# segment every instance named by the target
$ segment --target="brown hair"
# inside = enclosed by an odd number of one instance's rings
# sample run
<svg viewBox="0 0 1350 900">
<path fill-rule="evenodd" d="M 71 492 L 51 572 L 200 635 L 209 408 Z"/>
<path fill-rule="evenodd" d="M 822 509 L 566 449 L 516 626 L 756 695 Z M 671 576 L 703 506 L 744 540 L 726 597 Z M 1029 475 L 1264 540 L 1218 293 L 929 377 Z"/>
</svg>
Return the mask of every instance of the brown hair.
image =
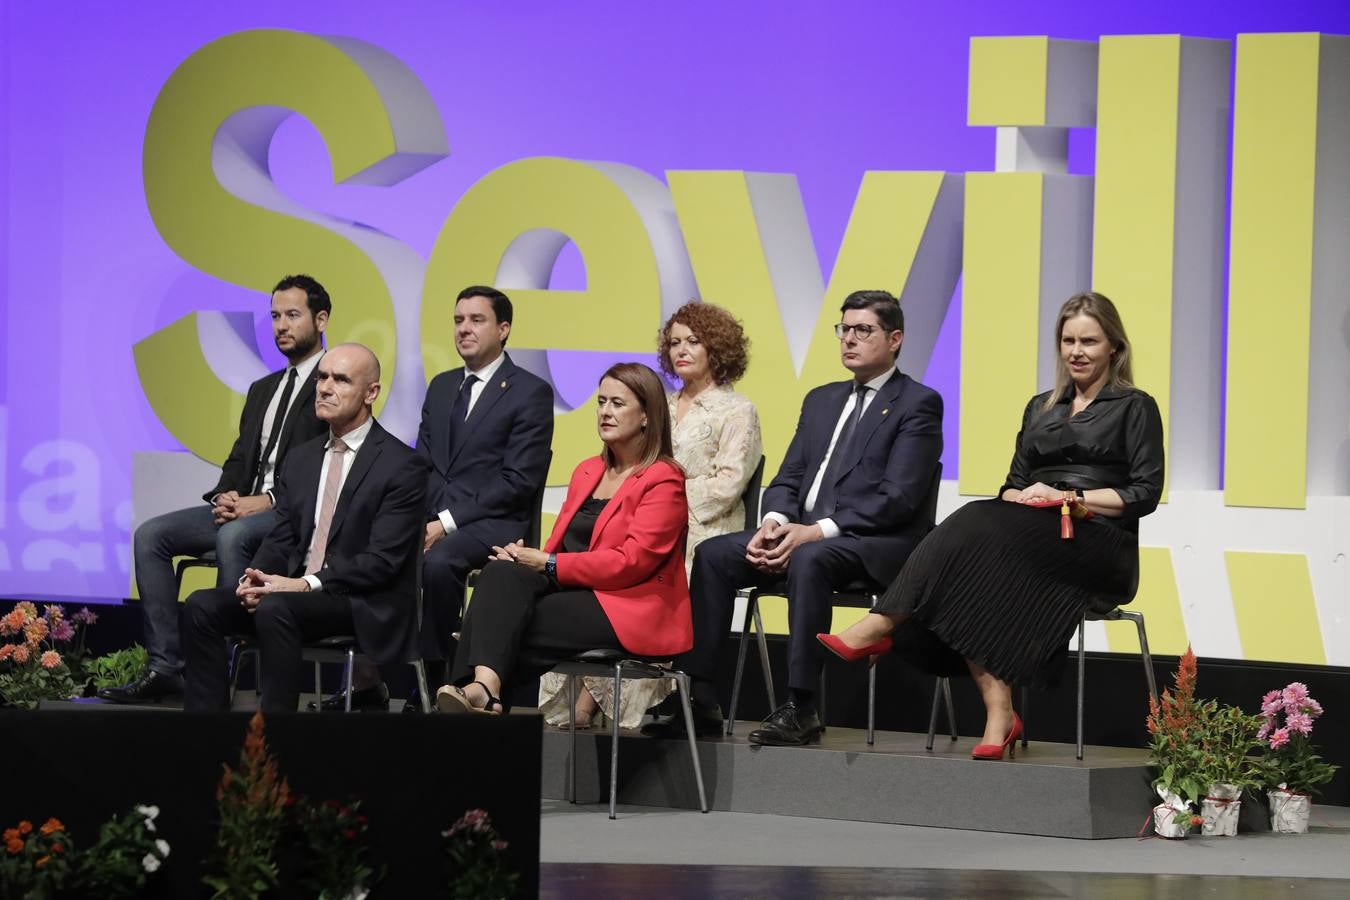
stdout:
<svg viewBox="0 0 1350 900">
<path fill-rule="evenodd" d="M 661 459 L 676 465 L 672 447 L 670 415 L 664 386 L 659 376 L 649 366 L 632 362 L 623 362 L 611 366 L 601 377 L 600 381 L 611 378 L 621 383 L 635 395 L 647 419 L 647 424 L 642 433 L 638 471 Z M 615 462 L 607 444 L 601 454 L 607 466 L 613 467 Z"/>
<path fill-rule="evenodd" d="M 1086 315 L 1094 319 L 1101 327 L 1113 353 L 1107 375 L 1106 385 L 1117 388 L 1128 388 L 1133 386 L 1131 347 L 1118 311 L 1110 299 L 1099 293 L 1089 291 L 1075 294 L 1064 303 L 1058 315 L 1055 330 L 1056 356 L 1056 375 L 1055 386 L 1043 406 L 1044 411 L 1051 409 L 1064 394 L 1071 382 L 1068 368 L 1058 349 L 1065 323 L 1078 315 Z"/>
<path fill-rule="evenodd" d="M 739 380 L 747 370 L 749 341 L 740 322 L 726 310 L 718 306 L 697 300 L 692 300 L 676 310 L 663 326 L 658 338 L 658 362 L 662 371 L 672 378 L 678 378 L 669 359 L 672 326 L 678 323 L 686 326 L 706 348 L 714 381 L 718 384 L 730 384 Z"/>
</svg>

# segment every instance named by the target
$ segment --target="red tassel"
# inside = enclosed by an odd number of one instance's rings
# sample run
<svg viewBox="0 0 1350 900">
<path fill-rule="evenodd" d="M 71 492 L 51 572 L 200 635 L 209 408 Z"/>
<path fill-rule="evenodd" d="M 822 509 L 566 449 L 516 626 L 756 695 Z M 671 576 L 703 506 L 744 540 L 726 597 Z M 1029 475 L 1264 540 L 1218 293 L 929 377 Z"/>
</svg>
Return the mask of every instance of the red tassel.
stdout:
<svg viewBox="0 0 1350 900">
<path fill-rule="evenodd" d="M 1062 501 L 1061 510 L 1061 539 L 1068 540 L 1074 538 L 1074 530 L 1070 507 L 1067 498 Z"/>
</svg>

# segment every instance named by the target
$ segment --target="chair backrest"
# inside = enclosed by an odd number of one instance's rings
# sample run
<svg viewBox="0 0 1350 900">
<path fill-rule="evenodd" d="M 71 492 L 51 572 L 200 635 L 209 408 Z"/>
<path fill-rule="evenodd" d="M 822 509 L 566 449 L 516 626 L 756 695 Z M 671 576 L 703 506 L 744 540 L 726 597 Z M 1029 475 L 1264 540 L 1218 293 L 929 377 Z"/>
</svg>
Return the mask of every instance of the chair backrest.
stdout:
<svg viewBox="0 0 1350 900">
<path fill-rule="evenodd" d="M 928 531 L 935 527 L 943 466 L 940 460 L 936 465 L 922 511 L 923 519 L 927 526 Z"/>
<path fill-rule="evenodd" d="M 531 517 L 529 521 L 524 539 L 525 547 L 538 548 L 542 546 L 542 513 L 546 487 L 547 476 L 532 499 Z M 546 474 L 551 465 L 552 451 L 548 452 L 546 467 Z"/>
<path fill-rule="evenodd" d="M 762 454 L 757 465 L 742 495 L 745 513 L 745 529 L 754 530 L 758 528 L 760 523 L 760 507 L 762 479 L 765 467 L 765 458 Z"/>
</svg>

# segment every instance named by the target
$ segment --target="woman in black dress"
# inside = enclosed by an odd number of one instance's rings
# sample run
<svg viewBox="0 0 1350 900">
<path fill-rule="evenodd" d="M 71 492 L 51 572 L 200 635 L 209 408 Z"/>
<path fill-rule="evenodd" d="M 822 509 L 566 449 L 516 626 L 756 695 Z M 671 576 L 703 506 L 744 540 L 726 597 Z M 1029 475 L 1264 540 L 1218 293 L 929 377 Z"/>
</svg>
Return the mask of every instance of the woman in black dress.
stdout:
<svg viewBox="0 0 1350 900">
<path fill-rule="evenodd" d="M 968 668 L 986 705 L 986 729 L 973 757 L 999 760 L 1021 734 L 1021 724 L 1011 705 L 1011 683 L 1052 681 L 1062 666 L 1068 642 L 1085 610 L 1105 611 L 1132 600 L 1138 583 L 1138 519 L 1157 508 L 1164 482 L 1163 428 L 1155 400 L 1132 384 L 1130 346 L 1117 310 L 1108 298 L 1088 291 L 1071 297 L 1060 310 L 1056 326 L 1059 355 L 1055 390 L 1033 397 L 1026 407 L 1009 474 L 998 499 L 968 503 L 948 517 L 919 545 L 871 613 L 840 634 L 818 636 L 827 647 L 847 661 L 913 647 L 919 665 L 946 676 Z M 1072 539 L 1061 538 L 1061 501 L 1085 507 L 1092 517 L 1075 519 Z M 1050 510 L 1033 506 L 1054 500 Z"/>
</svg>

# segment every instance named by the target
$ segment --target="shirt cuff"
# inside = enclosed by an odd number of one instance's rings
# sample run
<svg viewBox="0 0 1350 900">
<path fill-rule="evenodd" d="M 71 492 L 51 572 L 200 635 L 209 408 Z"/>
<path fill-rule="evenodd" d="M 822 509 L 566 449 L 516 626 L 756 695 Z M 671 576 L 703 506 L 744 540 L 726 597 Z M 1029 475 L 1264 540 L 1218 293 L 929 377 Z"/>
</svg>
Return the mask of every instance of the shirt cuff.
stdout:
<svg viewBox="0 0 1350 900">
<path fill-rule="evenodd" d="M 770 511 L 764 514 L 763 519 L 767 520 L 771 519 L 776 522 L 781 526 L 787 525 L 790 521 L 788 517 L 782 513 Z M 761 525 L 764 524 L 762 520 Z"/>
<path fill-rule="evenodd" d="M 838 537 L 841 532 L 839 527 L 831 518 L 827 517 L 817 520 L 816 524 L 821 528 L 824 538 L 828 539 Z"/>
<path fill-rule="evenodd" d="M 303 575 L 303 579 L 309 586 L 311 591 L 318 591 L 322 589 L 322 583 L 314 574 Z"/>
<path fill-rule="evenodd" d="M 437 513 L 437 517 L 447 534 L 455 531 L 457 527 L 454 519 L 449 510 L 443 510 Z"/>
</svg>

